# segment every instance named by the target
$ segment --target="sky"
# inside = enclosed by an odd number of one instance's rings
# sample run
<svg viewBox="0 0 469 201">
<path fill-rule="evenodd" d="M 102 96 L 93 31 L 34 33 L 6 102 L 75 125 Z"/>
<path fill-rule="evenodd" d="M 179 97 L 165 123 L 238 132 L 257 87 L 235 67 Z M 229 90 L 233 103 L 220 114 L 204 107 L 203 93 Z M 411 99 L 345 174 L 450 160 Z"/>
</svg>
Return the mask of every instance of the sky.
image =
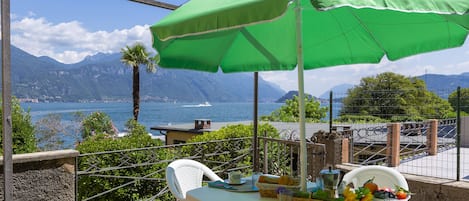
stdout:
<svg viewBox="0 0 469 201">
<path fill-rule="evenodd" d="M 35 56 L 48 56 L 62 63 L 77 63 L 86 57 L 100 52 L 105 53 L 117 53 L 126 45 L 131 45 L 139 41 L 151 48 L 151 38 L 149 26 L 154 24 L 172 11 L 126 0 L 15 0 L 10 2 L 11 22 L 11 41 L 13 45 Z M 384 59 L 378 64 L 362 64 L 342 66 L 305 71 L 304 77 L 305 83 L 305 92 L 317 96 L 328 92 L 332 87 L 342 84 L 358 84 L 363 77 L 375 76 L 380 73 L 387 72 L 393 72 L 408 76 L 419 76 L 427 73 L 451 75 L 459 74 L 463 72 L 469 72 L 469 38 L 463 47 L 434 52 L 410 57 L 393 62 Z M 298 88 L 296 71 L 260 72 L 262 78 L 277 85 L 285 91 L 294 90 Z M 167 3 L 179 5 L 188 0 L 166 0 Z"/>
</svg>

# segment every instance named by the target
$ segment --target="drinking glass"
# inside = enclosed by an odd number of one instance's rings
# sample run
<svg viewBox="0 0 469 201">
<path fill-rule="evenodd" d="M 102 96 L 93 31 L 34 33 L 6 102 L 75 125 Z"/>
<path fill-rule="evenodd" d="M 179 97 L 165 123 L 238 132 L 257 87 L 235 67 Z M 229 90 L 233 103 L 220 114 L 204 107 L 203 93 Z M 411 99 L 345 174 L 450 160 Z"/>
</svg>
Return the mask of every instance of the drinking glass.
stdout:
<svg viewBox="0 0 469 201">
<path fill-rule="evenodd" d="M 257 181 L 258 183 L 259 177 L 264 173 L 260 172 L 253 172 L 251 178 L 251 182 L 253 189 L 257 189 L 256 184 Z"/>
</svg>

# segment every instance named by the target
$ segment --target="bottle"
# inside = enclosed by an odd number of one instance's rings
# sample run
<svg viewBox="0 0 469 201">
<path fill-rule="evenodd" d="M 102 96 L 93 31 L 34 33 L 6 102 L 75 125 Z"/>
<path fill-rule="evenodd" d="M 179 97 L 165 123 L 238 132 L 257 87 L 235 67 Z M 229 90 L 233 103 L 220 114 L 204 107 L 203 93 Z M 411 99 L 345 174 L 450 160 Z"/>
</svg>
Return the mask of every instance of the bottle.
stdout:
<svg viewBox="0 0 469 201">
<path fill-rule="evenodd" d="M 345 185 L 346 186 L 344 181 L 341 181 L 338 187 L 337 191 L 338 197 L 343 197 L 343 193 L 345 189 Z"/>
</svg>

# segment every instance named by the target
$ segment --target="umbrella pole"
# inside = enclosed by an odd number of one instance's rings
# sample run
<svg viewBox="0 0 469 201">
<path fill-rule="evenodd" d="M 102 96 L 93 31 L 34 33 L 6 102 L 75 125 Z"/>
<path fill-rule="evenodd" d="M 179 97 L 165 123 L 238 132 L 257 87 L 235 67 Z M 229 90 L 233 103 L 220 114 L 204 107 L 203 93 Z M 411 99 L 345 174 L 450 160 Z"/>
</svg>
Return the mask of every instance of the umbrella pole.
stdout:
<svg viewBox="0 0 469 201">
<path fill-rule="evenodd" d="M 253 118 L 253 144 L 253 156 L 254 154 L 253 160 L 254 172 L 259 172 L 259 160 L 258 141 L 258 72 L 254 72 L 254 99 Z"/>
<path fill-rule="evenodd" d="M 305 131 L 305 114 L 304 91 L 304 66 L 302 40 L 302 15 L 301 0 L 296 0 L 295 15 L 296 13 L 296 26 L 297 48 L 297 66 L 298 76 L 299 114 L 300 141 L 300 175 L 301 181 L 300 183 L 302 191 L 306 191 L 307 165 L 307 153 Z"/>
</svg>

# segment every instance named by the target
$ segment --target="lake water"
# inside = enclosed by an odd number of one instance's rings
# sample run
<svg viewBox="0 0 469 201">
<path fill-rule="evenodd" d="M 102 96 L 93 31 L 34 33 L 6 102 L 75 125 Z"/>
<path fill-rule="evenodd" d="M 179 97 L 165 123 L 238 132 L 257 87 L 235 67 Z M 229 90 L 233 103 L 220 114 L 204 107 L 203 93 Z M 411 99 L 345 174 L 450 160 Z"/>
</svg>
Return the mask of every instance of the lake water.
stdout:
<svg viewBox="0 0 469 201">
<path fill-rule="evenodd" d="M 143 102 L 140 106 L 139 123 L 145 126 L 150 133 L 150 127 L 161 125 L 173 125 L 185 123 L 191 123 L 196 119 L 210 119 L 214 122 L 252 121 L 253 117 L 253 103 L 246 102 L 240 103 L 210 103 L 211 107 L 186 107 L 189 105 L 198 105 L 193 103 L 149 103 Z M 98 111 L 108 114 L 117 128 L 121 131 L 125 131 L 125 124 L 129 119 L 133 117 L 132 112 L 132 103 L 116 103 L 111 103 L 21 103 L 22 108 L 26 110 L 29 108 L 33 123 L 51 113 L 60 114 L 64 122 L 70 122 L 73 118 L 73 113 L 78 112 L 82 112 L 86 115 Z M 283 105 L 283 103 L 259 103 L 258 108 L 258 116 L 268 115 Z M 340 104 L 334 104 L 333 109 L 333 117 L 336 117 L 340 108 Z M 328 120 L 327 116 L 324 120 Z"/>
<path fill-rule="evenodd" d="M 192 103 L 141 103 L 140 107 L 139 122 L 148 129 L 153 126 L 162 125 L 187 123 L 191 123 L 196 119 L 210 119 L 214 122 L 225 122 L 253 120 L 253 103 L 209 103 L 213 106 L 207 107 L 186 107 L 189 105 L 195 105 Z M 73 119 L 73 113 L 78 111 L 87 114 L 97 111 L 103 112 L 109 115 L 117 128 L 121 131 L 125 129 L 125 122 L 133 117 L 132 110 L 132 103 L 20 103 L 23 109 L 30 109 L 30 113 L 34 122 L 44 117 L 48 114 L 52 113 L 61 114 L 63 121 L 69 121 Z M 281 103 L 260 103 L 258 107 L 259 111 L 259 116 L 268 115 L 282 105 Z"/>
</svg>

